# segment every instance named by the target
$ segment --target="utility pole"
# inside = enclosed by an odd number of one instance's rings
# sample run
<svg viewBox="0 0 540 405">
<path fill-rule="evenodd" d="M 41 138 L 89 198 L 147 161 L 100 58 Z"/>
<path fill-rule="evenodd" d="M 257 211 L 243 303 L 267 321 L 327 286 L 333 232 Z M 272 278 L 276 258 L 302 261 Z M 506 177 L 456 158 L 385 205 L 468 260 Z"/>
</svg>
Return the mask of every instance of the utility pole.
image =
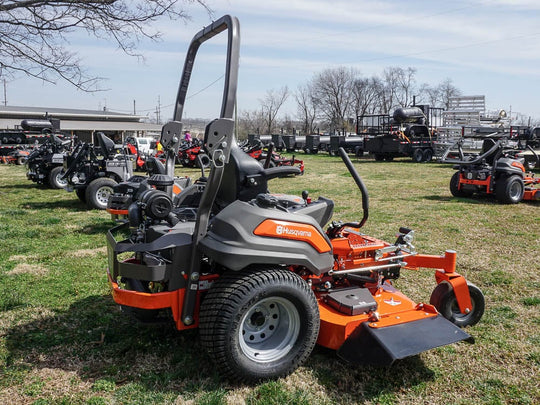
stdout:
<svg viewBox="0 0 540 405">
<path fill-rule="evenodd" d="M 158 104 L 156 110 L 157 120 L 157 124 L 159 124 L 161 123 L 160 116 L 161 115 L 160 112 L 161 107 L 160 100 L 160 95 L 158 95 Z"/>
<path fill-rule="evenodd" d="M 136 115 L 136 101 L 134 98 L 133 103 L 133 114 Z"/>
<path fill-rule="evenodd" d="M 4 97 L 4 105 L 7 106 L 7 92 L 6 83 L 6 79 L 3 79 L 3 83 Z"/>
</svg>

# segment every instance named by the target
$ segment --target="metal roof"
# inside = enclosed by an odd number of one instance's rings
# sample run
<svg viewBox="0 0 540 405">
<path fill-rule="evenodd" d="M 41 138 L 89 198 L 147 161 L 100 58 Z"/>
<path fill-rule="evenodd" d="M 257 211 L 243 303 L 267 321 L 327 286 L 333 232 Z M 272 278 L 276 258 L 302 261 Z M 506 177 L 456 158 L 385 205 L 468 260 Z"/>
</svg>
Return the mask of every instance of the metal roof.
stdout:
<svg viewBox="0 0 540 405">
<path fill-rule="evenodd" d="M 43 107 L 8 106 L 0 106 L 0 117 L 11 117 L 15 116 L 23 118 L 24 117 L 39 117 L 43 118 L 48 117 L 52 118 L 102 120 L 109 120 L 132 121 L 138 122 L 146 117 L 140 115 L 120 113 L 111 111 L 71 109 L 67 108 Z"/>
</svg>

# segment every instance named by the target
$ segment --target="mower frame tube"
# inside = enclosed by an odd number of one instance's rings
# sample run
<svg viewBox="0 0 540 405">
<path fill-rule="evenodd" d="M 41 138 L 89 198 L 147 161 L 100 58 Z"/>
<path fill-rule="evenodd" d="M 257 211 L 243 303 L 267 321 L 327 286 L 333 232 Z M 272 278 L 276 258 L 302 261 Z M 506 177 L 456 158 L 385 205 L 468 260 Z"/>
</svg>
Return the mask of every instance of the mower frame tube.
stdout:
<svg viewBox="0 0 540 405">
<path fill-rule="evenodd" d="M 202 254 L 199 248 L 199 243 L 206 236 L 211 209 L 220 186 L 225 166 L 229 159 L 231 148 L 234 142 L 234 126 L 233 115 L 236 97 L 239 60 L 240 34 L 238 19 L 229 15 L 225 15 L 200 31 L 194 36 L 190 44 L 185 60 L 174 109 L 173 122 L 181 122 L 185 101 L 196 56 L 200 45 L 218 34 L 226 30 L 228 35 L 223 96 L 220 115 L 219 119 L 212 122 L 207 126 L 205 136 L 206 146 L 210 154 L 211 166 L 209 177 L 198 208 L 197 213 L 190 264 L 186 272 L 188 283 L 183 303 L 181 320 L 186 325 L 193 324 Z"/>
<path fill-rule="evenodd" d="M 455 272 L 457 257 L 457 253 L 451 250 L 447 250 L 444 256 L 418 254 L 407 258 L 407 269 L 413 269 L 421 267 L 426 268 L 432 268 L 437 269 L 435 276 L 437 283 L 445 282 L 449 284 L 453 290 L 461 313 L 466 314 L 472 310 L 472 304 L 466 279 L 461 275 Z"/>
</svg>

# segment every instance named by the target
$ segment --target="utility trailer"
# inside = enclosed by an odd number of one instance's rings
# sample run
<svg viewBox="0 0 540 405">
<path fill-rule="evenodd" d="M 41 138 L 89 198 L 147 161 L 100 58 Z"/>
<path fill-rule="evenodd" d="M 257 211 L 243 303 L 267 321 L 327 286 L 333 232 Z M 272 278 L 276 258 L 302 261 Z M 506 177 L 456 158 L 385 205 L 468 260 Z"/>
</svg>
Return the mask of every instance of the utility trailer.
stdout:
<svg viewBox="0 0 540 405">
<path fill-rule="evenodd" d="M 434 109 L 426 105 L 407 108 L 399 108 L 395 110 L 392 116 L 385 114 L 378 114 L 362 115 L 357 117 L 357 134 L 364 135 L 364 151 L 372 154 L 377 161 L 390 161 L 397 157 L 410 157 L 416 162 L 429 162 L 433 157 L 437 131 L 429 127 L 430 119 L 438 109 Z"/>
<path fill-rule="evenodd" d="M 40 120 L 34 120 L 26 119 L 21 121 L 20 125 L 21 129 L 12 129 L 0 130 L 0 160 L 5 162 L 12 161 L 17 164 L 21 165 L 25 162 L 27 157 L 36 146 L 45 143 L 52 133 L 61 138 L 64 136 L 60 132 L 60 122 L 58 119 Z"/>
</svg>

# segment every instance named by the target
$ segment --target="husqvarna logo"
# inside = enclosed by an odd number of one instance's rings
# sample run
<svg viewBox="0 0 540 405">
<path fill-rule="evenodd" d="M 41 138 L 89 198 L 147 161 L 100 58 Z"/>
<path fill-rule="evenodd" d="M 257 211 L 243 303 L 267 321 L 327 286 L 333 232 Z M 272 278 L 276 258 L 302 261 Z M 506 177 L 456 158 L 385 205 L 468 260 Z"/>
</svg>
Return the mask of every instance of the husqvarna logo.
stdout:
<svg viewBox="0 0 540 405">
<path fill-rule="evenodd" d="M 301 230 L 292 228 L 292 229 L 285 226 L 279 225 L 277 225 L 276 230 L 276 234 L 279 235 L 288 235 L 311 238 L 312 234 L 310 231 Z"/>
</svg>

